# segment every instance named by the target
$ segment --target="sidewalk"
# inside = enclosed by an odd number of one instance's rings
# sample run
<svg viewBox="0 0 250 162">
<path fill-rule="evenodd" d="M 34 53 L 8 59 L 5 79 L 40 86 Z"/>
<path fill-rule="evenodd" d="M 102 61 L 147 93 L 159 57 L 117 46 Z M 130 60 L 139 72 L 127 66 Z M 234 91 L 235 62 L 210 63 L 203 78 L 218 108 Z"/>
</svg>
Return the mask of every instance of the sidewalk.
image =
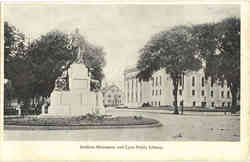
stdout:
<svg viewBox="0 0 250 162">
<path fill-rule="evenodd" d="M 168 109 L 163 110 L 155 109 L 157 110 L 147 109 L 139 109 L 125 108 L 121 109 L 113 108 L 115 109 L 111 109 L 111 111 L 114 110 L 119 111 L 140 112 L 152 113 L 165 114 L 169 114 L 174 115 L 173 112 L 173 110 L 166 110 Z M 186 116 L 184 115 L 200 116 L 204 116 L 202 115 L 207 116 L 235 116 L 235 115 L 232 115 L 228 113 L 229 114 L 225 115 L 224 112 L 206 112 L 192 111 L 184 110 L 183 115 Z M 181 115 L 181 111 L 179 111 L 180 116 Z M 237 115 L 236 116 L 239 116 L 239 114 L 235 114 Z"/>
<path fill-rule="evenodd" d="M 149 110 L 143 109 L 129 109 L 131 108 L 124 109 L 126 108 L 120 109 L 115 108 L 112 110 L 123 111 L 138 112 L 144 112 L 153 113 L 168 114 L 173 114 L 173 111 L 167 110 L 158 110 L 160 109 L 156 110 L 158 109 L 154 110 L 151 110 L 147 109 Z"/>
</svg>

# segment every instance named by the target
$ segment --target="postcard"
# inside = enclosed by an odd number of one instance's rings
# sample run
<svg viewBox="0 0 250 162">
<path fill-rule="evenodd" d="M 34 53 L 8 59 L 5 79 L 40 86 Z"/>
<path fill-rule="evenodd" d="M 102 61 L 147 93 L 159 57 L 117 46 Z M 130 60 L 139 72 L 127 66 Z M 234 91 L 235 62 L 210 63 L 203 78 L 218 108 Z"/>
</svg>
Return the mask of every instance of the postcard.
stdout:
<svg viewBox="0 0 250 162">
<path fill-rule="evenodd" d="M 246 41 L 247 21 L 247 6 L 245 1 L 213 2 L 152 2 L 148 1 L 104 2 L 97 1 L 73 2 L 21 2 L 15 3 L 3 2 L 1 9 L 1 54 L 1 77 L 2 85 L 1 89 L 2 125 L 2 154 L 3 160 L 186 160 L 246 160 L 248 155 L 247 108 L 248 108 L 247 59 Z"/>
</svg>

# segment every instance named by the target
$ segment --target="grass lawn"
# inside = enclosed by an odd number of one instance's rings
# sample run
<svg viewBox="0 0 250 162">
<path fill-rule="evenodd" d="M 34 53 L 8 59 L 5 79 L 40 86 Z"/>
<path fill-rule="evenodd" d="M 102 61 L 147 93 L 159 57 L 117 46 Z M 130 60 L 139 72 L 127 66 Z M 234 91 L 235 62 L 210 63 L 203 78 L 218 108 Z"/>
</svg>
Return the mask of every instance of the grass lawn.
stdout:
<svg viewBox="0 0 250 162">
<path fill-rule="evenodd" d="M 148 125 L 160 123 L 158 121 L 150 118 L 146 118 L 139 116 L 128 116 L 118 117 L 90 116 L 80 116 L 78 117 L 65 117 L 49 118 L 29 117 L 17 118 L 13 118 L 5 119 L 4 121 L 4 125 L 8 125 L 27 126 L 120 126 L 139 125 Z"/>
</svg>

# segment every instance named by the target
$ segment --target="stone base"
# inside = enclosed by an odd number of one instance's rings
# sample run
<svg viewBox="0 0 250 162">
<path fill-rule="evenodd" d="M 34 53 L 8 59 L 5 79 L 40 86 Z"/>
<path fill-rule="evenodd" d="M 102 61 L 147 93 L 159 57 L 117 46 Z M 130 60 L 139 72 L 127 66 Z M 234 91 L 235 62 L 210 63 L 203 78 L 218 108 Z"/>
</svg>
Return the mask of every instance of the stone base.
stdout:
<svg viewBox="0 0 250 162">
<path fill-rule="evenodd" d="M 74 92 L 68 91 L 54 91 L 51 95 L 50 101 L 51 103 L 48 109 L 48 115 L 54 115 L 73 116 L 78 116 L 85 115 L 88 113 L 93 113 L 94 110 L 96 105 L 96 96 L 94 92 L 90 92 L 84 91 L 86 92 L 72 91 Z"/>
<path fill-rule="evenodd" d="M 48 113 L 43 115 L 49 115 L 56 116 L 60 115 L 61 116 L 80 116 L 88 114 L 86 113 L 91 113 L 91 114 L 95 113 L 100 115 L 105 113 L 105 109 L 103 105 L 103 101 L 102 94 L 99 92 L 78 91 L 77 91 L 55 91 L 51 94 L 50 103 L 51 103 L 48 109 Z"/>
<path fill-rule="evenodd" d="M 51 106 L 50 105 L 48 114 L 51 115 L 55 115 L 72 116 L 79 116 L 86 115 L 88 113 L 93 113 L 94 109 L 94 107 L 89 107 L 86 105 L 87 106 L 81 105 L 53 105 L 55 106 Z"/>
<path fill-rule="evenodd" d="M 142 106 L 142 104 L 141 103 L 137 104 L 139 103 L 132 103 L 125 105 L 130 108 L 138 108 Z"/>
</svg>

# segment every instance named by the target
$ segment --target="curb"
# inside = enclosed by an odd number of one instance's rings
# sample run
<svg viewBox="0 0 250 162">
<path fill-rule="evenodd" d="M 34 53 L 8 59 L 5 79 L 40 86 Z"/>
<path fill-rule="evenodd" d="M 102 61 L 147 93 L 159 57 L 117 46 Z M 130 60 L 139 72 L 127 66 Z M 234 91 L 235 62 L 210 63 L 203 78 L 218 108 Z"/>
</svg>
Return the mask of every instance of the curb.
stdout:
<svg viewBox="0 0 250 162">
<path fill-rule="evenodd" d="M 156 123 L 150 124 L 148 124 L 126 125 L 108 126 L 110 125 L 102 126 L 86 126 L 82 125 L 73 126 L 75 125 L 69 126 L 32 126 L 14 125 L 4 125 L 4 130 L 73 130 L 90 129 L 112 129 L 129 128 L 148 128 L 159 127 L 163 125 L 159 122 Z"/>
<path fill-rule="evenodd" d="M 166 114 L 173 114 L 172 111 L 166 110 L 145 110 L 131 109 L 117 109 L 120 110 L 124 111 L 137 112 L 144 112 L 151 113 Z"/>
</svg>

